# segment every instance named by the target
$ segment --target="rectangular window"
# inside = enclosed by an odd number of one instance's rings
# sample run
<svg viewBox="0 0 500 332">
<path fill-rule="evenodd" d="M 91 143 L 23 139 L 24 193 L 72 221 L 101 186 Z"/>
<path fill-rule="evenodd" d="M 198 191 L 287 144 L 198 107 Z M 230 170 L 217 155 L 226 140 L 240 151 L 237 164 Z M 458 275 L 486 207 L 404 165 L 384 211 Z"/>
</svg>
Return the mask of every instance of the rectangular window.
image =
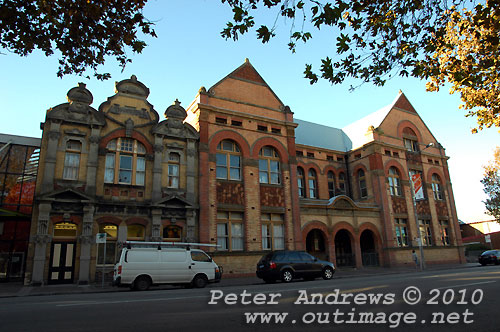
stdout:
<svg viewBox="0 0 500 332">
<path fill-rule="evenodd" d="M 333 161 L 334 160 L 333 156 L 329 155 L 327 155 L 327 161 Z"/>
<path fill-rule="evenodd" d="M 387 156 L 391 156 L 391 151 L 389 150 L 385 150 L 385 155 Z"/>
<path fill-rule="evenodd" d="M 216 154 L 216 178 L 219 179 L 227 179 L 227 155 L 225 154 Z"/>
<path fill-rule="evenodd" d="M 229 240 L 228 224 L 226 223 L 218 223 L 217 226 L 217 240 L 218 250 L 229 250 L 229 243 L 228 238 Z"/>
<path fill-rule="evenodd" d="M 168 187 L 171 188 L 179 188 L 179 165 L 173 164 L 169 164 L 168 167 Z"/>
<path fill-rule="evenodd" d="M 431 224 L 430 220 L 420 220 L 419 218 L 419 227 L 422 244 L 424 246 L 431 246 L 432 244 L 432 239 Z"/>
<path fill-rule="evenodd" d="M 411 139 L 405 138 L 403 139 L 405 148 L 409 151 L 414 152 L 418 152 L 419 150 L 419 146 L 417 141 Z"/>
<path fill-rule="evenodd" d="M 145 180 L 145 158 L 141 157 L 137 157 L 136 171 L 136 175 L 135 184 L 139 186 L 144 186 Z"/>
<path fill-rule="evenodd" d="M 396 218 L 395 221 L 395 229 L 397 244 L 400 247 L 404 247 L 408 246 L 408 235 L 407 224 L 407 220 L 403 218 Z"/>
<path fill-rule="evenodd" d="M 262 225 L 262 250 L 283 250 L 285 246 L 284 245 L 284 216 L 281 214 L 272 214 L 264 213 L 261 215 Z"/>
<path fill-rule="evenodd" d="M 267 126 L 262 125 L 258 125 L 257 128 L 258 131 L 267 132 Z"/>
<path fill-rule="evenodd" d="M 122 155 L 120 157 L 119 174 L 119 178 L 118 182 L 124 184 L 131 184 L 132 176 L 132 156 Z"/>
<path fill-rule="evenodd" d="M 240 157 L 236 155 L 230 155 L 230 179 L 233 180 L 239 180 L 241 179 L 240 170 Z"/>
<path fill-rule="evenodd" d="M 216 123 L 221 124 L 227 124 L 227 120 L 226 118 L 216 117 Z"/>
<path fill-rule="evenodd" d="M 281 129 L 279 128 L 271 128 L 271 132 L 276 134 L 280 134 L 281 133 Z"/>
<path fill-rule="evenodd" d="M 296 151 L 296 156 L 301 157 L 303 157 L 304 156 L 303 151 Z"/>
<path fill-rule="evenodd" d="M 66 152 L 65 156 L 65 160 L 63 174 L 63 179 L 70 180 L 77 180 L 78 178 L 78 174 L 80 159 L 80 154 L 76 153 L 72 153 Z"/>
<path fill-rule="evenodd" d="M 337 159 L 338 162 L 342 162 L 344 160 L 343 157 L 338 156 Z"/>
<path fill-rule="evenodd" d="M 108 154 L 106 155 L 105 168 L 105 173 L 104 182 L 107 183 L 112 183 L 114 182 L 115 160 L 115 154 Z"/>
<path fill-rule="evenodd" d="M 259 182 L 262 183 L 269 183 L 268 162 L 268 160 L 266 159 L 260 159 L 259 162 Z"/>
<path fill-rule="evenodd" d="M 232 120 L 231 123 L 232 126 L 241 127 L 242 127 L 242 121 L 234 120 Z"/>
<path fill-rule="evenodd" d="M 442 221 L 439 221 L 440 226 L 441 240 L 443 245 L 445 246 L 449 246 L 450 244 L 449 228 L 449 224 L 448 221 L 444 220 L 440 220 Z"/>
<path fill-rule="evenodd" d="M 244 242 L 243 237 L 244 233 L 243 226 L 243 212 L 233 212 L 221 211 L 217 213 L 217 238 L 218 250 L 229 251 L 242 251 L 244 247 Z"/>
<path fill-rule="evenodd" d="M 307 157 L 310 158 L 314 158 L 314 156 L 315 156 L 313 152 L 307 152 Z"/>
</svg>

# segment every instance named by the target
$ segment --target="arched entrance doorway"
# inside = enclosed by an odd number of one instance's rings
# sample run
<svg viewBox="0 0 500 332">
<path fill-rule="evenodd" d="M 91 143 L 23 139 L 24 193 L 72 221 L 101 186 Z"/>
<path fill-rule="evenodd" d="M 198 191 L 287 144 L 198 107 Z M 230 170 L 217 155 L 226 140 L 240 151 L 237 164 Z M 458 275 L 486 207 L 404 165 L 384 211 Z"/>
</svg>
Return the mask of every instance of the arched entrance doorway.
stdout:
<svg viewBox="0 0 500 332">
<path fill-rule="evenodd" d="M 343 229 L 336 233 L 335 238 L 335 242 L 336 266 L 355 266 L 355 257 L 353 253 L 350 234 L 347 230 Z"/>
<path fill-rule="evenodd" d="M 326 251 L 325 238 L 322 231 L 318 229 L 313 229 L 307 234 L 306 241 L 306 251 L 319 259 L 324 260 L 328 260 L 328 255 Z"/>
<path fill-rule="evenodd" d="M 370 230 L 365 230 L 361 233 L 360 240 L 360 246 L 362 258 L 362 266 L 379 266 L 379 260 L 377 251 L 375 245 L 375 237 L 374 233 Z"/>
</svg>

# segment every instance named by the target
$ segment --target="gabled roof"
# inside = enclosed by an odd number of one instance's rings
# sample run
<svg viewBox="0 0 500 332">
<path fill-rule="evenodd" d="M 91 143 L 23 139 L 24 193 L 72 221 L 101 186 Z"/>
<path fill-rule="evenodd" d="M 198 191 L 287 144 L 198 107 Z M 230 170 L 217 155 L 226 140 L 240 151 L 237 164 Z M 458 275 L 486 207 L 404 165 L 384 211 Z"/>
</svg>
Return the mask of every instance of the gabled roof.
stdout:
<svg viewBox="0 0 500 332">
<path fill-rule="evenodd" d="M 376 128 L 380 127 L 383 122 L 392 109 L 397 108 L 417 114 L 417 113 L 403 92 L 400 89 L 398 96 L 394 99 L 392 103 L 360 119 L 351 124 L 346 126 L 342 129 L 352 142 L 352 147 L 357 148 L 365 143 L 365 138 L 364 136 L 370 127 Z"/>
<path fill-rule="evenodd" d="M 253 66 L 250 62 L 248 58 L 246 58 L 244 63 L 237 68 L 229 74 L 220 80 L 212 86 L 209 90 L 211 90 L 215 88 L 223 82 L 229 78 L 240 80 L 264 86 L 268 88 L 273 95 L 278 101 L 281 105 L 285 105 L 283 103 L 261 76 Z"/>
<path fill-rule="evenodd" d="M 176 194 L 175 194 L 164 197 L 153 204 L 156 205 L 163 205 L 173 207 L 171 206 L 186 207 L 191 207 L 194 205 L 193 204 L 184 198 Z"/>
<path fill-rule="evenodd" d="M 295 140 L 296 144 L 304 145 L 323 148 L 332 150 L 345 152 L 350 150 L 352 147 L 351 139 L 340 129 L 297 119 L 293 121 L 299 125 L 295 130 L 296 139 Z"/>
<path fill-rule="evenodd" d="M 79 191 L 75 190 L 72 188 L 63 188 L 55 191 L 51 192 L 45 194 L 39 198 L 40 200 L 49 199 L 67 200 L 82 201 L 93 201 L 93 198 Z"/>
</svg>

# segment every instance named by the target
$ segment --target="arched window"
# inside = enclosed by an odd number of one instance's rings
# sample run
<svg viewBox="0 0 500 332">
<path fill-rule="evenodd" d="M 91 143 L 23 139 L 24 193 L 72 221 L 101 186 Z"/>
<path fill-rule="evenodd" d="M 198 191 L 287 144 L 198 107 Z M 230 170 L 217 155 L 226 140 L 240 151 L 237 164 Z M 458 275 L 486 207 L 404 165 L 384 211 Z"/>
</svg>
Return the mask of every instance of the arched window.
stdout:
<svg viewBox="0 0 500 332">
<path fill-rule="evenodd" d="M 259 179 L 260 183 L 279 184 L 281 183 L 280 165 L 279 156 L 275 148 L 268 146 L 264 146 L 259 152 Z"/>
<path fill-rule="evenodd" d="M 390 193 L 393 196 L 401 196 L 402 194 L 401 184 L 400 180 L 399 173 L 396 167 L 390 167 L 389 170 L 389 175 L 388 179 L 389 183 Z"/>
<path fill-rule="evenodd" d="M 333 172 L 331 171 L 330 170 L 327 174 L 328 186 L 329 197 L 331 198 L 335 196 L 335 191 L 336 187 L 335 182 L 335 176 Z"/>
<path fill-rule="evenodd" d="M 308 173 L 308 178 L 309 194 L 309 198 L 318 198 L 317 191 L 317 180 L 316 173 L 314 169 L 310 169 Z"/>
<path fill-rule="evenodd" d="M 136 240 L 143 241 L 145 238 L 145 226 L 138 224 L 132 224 L 127 226 L 127 240 L 133 240 L 138 241 Z"/>
<path fill-rule="evenodd" d="M 432 177 L 432 188 L 435 201 L 436 200 L 443 200 L 443 196 L 442 189 L 441 181 L 440 177 L 436 174 L 433 174 Z"/>
<path fill-rule="evenodd" d="M 367 189 L 367 184 L 366 180 L 365 173 L 362 169 L 360 169 L 357 174 L 358 179 L 358 183 L 359 187 L 360 198 L 364 198 L 368 196 Z"/>
<path fill-rule="evenodd" d="M 179 188 L 179 171 L 180 155 L 177 153 L 169 153 L 168 166 L 168 188 Z"/>
<path fill-rule="evenodd" d="M 80 162 L 81 146 L 81 142 L 76 140 L 68 140 L 66 144 L 66 149 L 64 166 L 63 173 L 63 179 L 68 180 L 77 180 L 79 171 Z"/>
<path fill-rule="evenodd" d="M 300 167 L 297 168 L 297 173 L 298 189 L 299 197 L 305 197 L 305 182 L 304 170 Z"/>
<path fill-rule="evenodd" d="M 346 181 L 345 174 L 344 172 L 340 172 L 339 175 L 339 189 L 341 194 L 345 195 L 346 193 Z"/>
<path fill-rule="evenodd" d="M 116 263 L 116 259 L 117 249 L 116 243 L 118 235 L 118 226 L 110 223 L 103 223 L 99 225 L 99 233 L 106 233 L 106 244 L 102 243 L 98 244 L 97 263 L 99 265 L 111 265 Z M 104 246 L 106 246 L 106 254 L 104 258 Z"/>
<path fill-rule="evenodd" d="M 240 150 L 236 143 L 230 140 L 223 140 L 217 145 L 216 164 L 216 179 L 237 180 L 241 180 L 241 163 Z"/>
<path fill-rule="evenodd" d="M 105 183 L 128 184 L 140 186 L 144 186 L 145 180 L 145 156 L 146 150 L 144 145 L 136 140 L 127 138 L 118 138 L 110 141 L 107 146 L 107 150 L 105 166 L 105 174 L 104 181 Z"/>
</svg>

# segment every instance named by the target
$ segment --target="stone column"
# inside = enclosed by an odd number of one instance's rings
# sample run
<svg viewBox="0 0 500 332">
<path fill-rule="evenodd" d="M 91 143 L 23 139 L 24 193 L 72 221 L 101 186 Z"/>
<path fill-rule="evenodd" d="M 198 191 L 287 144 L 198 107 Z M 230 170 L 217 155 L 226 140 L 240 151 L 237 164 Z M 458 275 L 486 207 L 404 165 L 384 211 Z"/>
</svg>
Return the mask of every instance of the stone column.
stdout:
<svg viewBox="0 0 500 332">
<path fill-rule="evenodd" d="M 42 285 L 44 282 L 44 273 L 46 261 L 46 254 L 47 244 L 51 242 L 51 237 L 48 233 L 49 220 L 51 208 L 51 203 L 39 203 L 39 211 L 37 223 L 37 233 L 33 236 L 32 240 L 35 244 L 35 249 L 34 253 L 33 266 L 32 280 L 31 281 L 32 285 Z"/>
<path fill-rule="evenodd" d="M 160 209 L 152 209 L 151 213 L 152 215 L 152 230 L 151 241 L 156 242 L 160 242 L 162 239 L 162 233 L 161 235 L 162 229 L 162 224 L 161 220 L 162 210 Z"/>
<path fill-rule="evenodd" d="M 198 166 L 198 162 L 197 158 L 198 152 L 196 146 L 196 141 L 191 139 L 187 140 L 186 162 L 187 166 L 186 175 L 186 197 L 189 202 L 192 203 L 196 202 L 195 195 L 195 181 L 197 173 Z"/>
<path fill-rule="evenodd" d="M 162 136 L 159 135 L 155 135 L 154 150 L 153 174 L 153 178 L 152 201 L 154 202 L 160 200 L 162 197 L 161 189 L 162 179 L 162 167 L 163 151 L 164 149 Z"/>
<path fill-rule="evenodd" d="M 100 138 L 100 128 L 92 128 L 91 135 L 89 140 L 88 157 L 87 166 L 86 189 L 87 193 L 92 196 L 96 194 L 96 190 L 98 158 L 98 145 Z M 103 180 L 99 179 L 101 181 Z"/>
<path fill-rule="evenodd" d="M 51 192 L 54 188 L 54 184 L 55 168 L 58 145 L 60 137 L 60 123 L 52 121 L 50 124 L 50 128 L 48 134 L 48 143 L 44 160 L 44 171 L 42 183 L 41 193 Z"/>
<path fill-rule="evenodd" d="M 83 223 L 82 228 L 82 233 L 80 237 L 80 257 L 79 284 L 88 284 L 90 279 L 90 273 L 91 251 L 92 246 L 94 242 L 93 235 L 93 226 L 94 206 L 90 205 L 84 207 Z"/>
<path fill-rule="evenodd" d="M 187 209 L 186 216 L 187 229 L 186 234 L 186 242 L 199 242 L 196 238 L 196 214 L 197 216 L 196 210 L 192 209 L 188 210 Z"/>
</svg>

